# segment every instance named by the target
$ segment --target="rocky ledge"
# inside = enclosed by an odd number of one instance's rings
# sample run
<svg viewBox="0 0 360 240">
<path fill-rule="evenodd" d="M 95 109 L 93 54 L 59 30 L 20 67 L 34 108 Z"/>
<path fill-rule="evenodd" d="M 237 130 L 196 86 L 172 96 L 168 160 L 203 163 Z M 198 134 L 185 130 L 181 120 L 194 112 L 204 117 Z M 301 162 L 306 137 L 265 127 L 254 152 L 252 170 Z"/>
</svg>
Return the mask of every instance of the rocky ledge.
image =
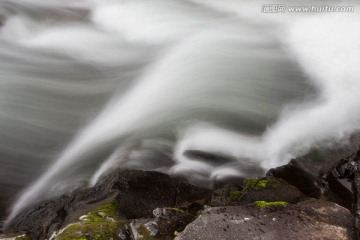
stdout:
<svg viewBox="0 0 360 240">
<path fill-rule="evenodd" d="M 95 187 L 79 189 L 69 194 L 37 204 L 21 214 L 9 225 L 0 239 L 94 239 L 98 240 L 105 239 L 143 240 L 154 239 L 198 240 L 227 239 L 263 239 L 267 240 L 282 239 L 356 239 L 353 216 L 349 210 L 352 200 L 347 199 L 353 192 L 345 185 L 340 190 L 342 194 L 334 194 L 333 190 L 321 186 L 319 180 L 298 165 L 296 161 L 292 161 L 288 165 L 270 170 L 264 178 L 239 180 L 238 184 L 224 185 L 214 191 L 190 184 L 183 179 L 156 172 L 119 169 L 106 176 Z M 358 155 L 354 153 L 350 158 Z M 326 179 L 331 175 L 327 174 Z"/>
</svg>

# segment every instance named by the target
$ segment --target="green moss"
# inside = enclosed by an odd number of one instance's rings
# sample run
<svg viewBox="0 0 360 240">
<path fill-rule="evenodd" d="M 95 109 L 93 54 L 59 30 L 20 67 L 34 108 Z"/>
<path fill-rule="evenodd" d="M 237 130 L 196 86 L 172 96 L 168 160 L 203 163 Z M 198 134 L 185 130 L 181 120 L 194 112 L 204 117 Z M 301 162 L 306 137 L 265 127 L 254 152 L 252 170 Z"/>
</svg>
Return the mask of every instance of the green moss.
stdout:
<svg viewBox="0 0 360 240">
<path fill-rule="evenodd" d="M 255 187 L 258 189 L 263 189 L 267 187 L 268 181 L 269 180 L 260 180 Z"/>
<path fill-rule="evenodd" d="M 278 206 L 284 207 L 288 204 L 287 203 L 282 201 L 274 202 L 258 201 L 255 202 L 255 203 L 257 207 L 261 208 L 268 207 L 280 207 Z"/>
<path fill-rule="evenodd" d="M 257 179 L 246 179 L 244 182 L 243 190 L 249 189 L 253 189 L 257 184 L 260 180 L 256 178 Z"/>
<path fill-rule="evenodd" d="M 229 197 L 230 200 L 232 201 L 236 201 L 240 199 L 243 193 L 242 191 L 232 191 L 234 192 L 230 192 Z"/>
<path fill-rule="evenodd" d="M 141 235 L 143 236 L 138 238 L 140 239 L 147 240 L 157 240 L 152 236 L 151 236 L 149 231 L 148 230 L 145 226 L 140 226 L 137 230 L 140 235 Z"/>
<path fill-rule="evenodd" d="M 118 218 L 116 211 L 117 211 L 117 203 L 114 201 L 107 204 L 102 205 L 100 208 L 92 211 L 87 214 L 86 219 L 87 219 L 93 222 L 103 221 L 104 217 L 117 218 Z M 103 215 L 105 216 L 102 216 Z"/>
<path fill-rule="evenodd" d="M 281 184 L 281 182 L 280 181 L 274 178 L 270 178 L 265 180 L 253 179 L 248 179 L 244 181 L 244 186 L 243 190 L 250 190 L 248 189 L 258 190 L 272 188 L 278 190 Z"/>
<path fill-rule="evenodd" d="M 120 218 L 116 213 L 117 205 L 115 201 L 107 204 L 102 205 L 99 209 L 94 210 L 88 213 L 84 219 L 80 222 L 72 224 L 65 229 L 56 236 L 56 240 L 66 240 L 77 239 L 84 240 L 88 239 L 93 240 L 107 240 L 111 238 L 117 238 L 119 233 L 121 229 L 124 225 L 128 223 L 128 220 Z"/>
</svg>

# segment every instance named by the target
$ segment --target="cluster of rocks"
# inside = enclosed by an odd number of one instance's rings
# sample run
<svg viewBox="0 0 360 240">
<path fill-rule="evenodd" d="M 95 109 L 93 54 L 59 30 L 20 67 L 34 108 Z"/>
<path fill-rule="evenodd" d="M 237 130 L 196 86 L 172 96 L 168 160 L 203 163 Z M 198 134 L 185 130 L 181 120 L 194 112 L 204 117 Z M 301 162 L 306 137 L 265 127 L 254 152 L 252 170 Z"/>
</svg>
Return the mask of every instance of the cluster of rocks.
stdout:
<svg viewBox="0 0 360 240">
<path fill-rule="evenodd" d="M 79 189 L 69 194 L 37 204 L 18 216 L 5 231 L 6 236 L 20 236 L 15 239 L 121 239 L 128 240 L 167 239 L 187 240 L 204 239 L 208 240 L 217 239 L 350 239 L 356 238 L 353 226 L 353 217 L 349 209 L 351 202 L 348 198 L 351 194 L 351 188 L 339 182 L 341 193 L 336 195 L 334 189 L 324 188 L 316 177 L 299 165 L 298 161 L 291 161 L 289 164 L 269 171 L 265 177 L 260 179 L 247 179 L 236 184 L 226 184 L 215 190 L 208 189 L 187 183 L 184 179 L 156 172 L 119 169 L 106 176 L 94 187 Z"/>
</svg>

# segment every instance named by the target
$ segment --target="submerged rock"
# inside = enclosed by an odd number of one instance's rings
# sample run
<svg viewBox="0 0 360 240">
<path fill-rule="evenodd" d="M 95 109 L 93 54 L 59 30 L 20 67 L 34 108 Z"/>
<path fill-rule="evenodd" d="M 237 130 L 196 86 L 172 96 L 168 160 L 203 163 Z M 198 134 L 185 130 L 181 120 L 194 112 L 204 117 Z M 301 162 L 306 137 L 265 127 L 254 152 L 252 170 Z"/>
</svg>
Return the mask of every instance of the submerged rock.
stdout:
<svg viewBox="0 0 360 240">
<path fill-rule="evenodd" d="M 188 225 L 185 229 L 175 240 L 199 240 L 222 239 L 250 240 L 255 239 L 271 240 L 278 239 L 288 239 L 299 240 L 310 239 L 314 240 L 333 239 L 354 239 L 354 233 L 352 229 L 352 216 L 348 210 L 334 203 L 317 200 L 308 200 L 295 205 L 291 204 L 276 203 L 260 206 L 253 204 L 242 206 L 238 206 L 216 207 L 205 210 L 195 221 Z"/>
</svg>

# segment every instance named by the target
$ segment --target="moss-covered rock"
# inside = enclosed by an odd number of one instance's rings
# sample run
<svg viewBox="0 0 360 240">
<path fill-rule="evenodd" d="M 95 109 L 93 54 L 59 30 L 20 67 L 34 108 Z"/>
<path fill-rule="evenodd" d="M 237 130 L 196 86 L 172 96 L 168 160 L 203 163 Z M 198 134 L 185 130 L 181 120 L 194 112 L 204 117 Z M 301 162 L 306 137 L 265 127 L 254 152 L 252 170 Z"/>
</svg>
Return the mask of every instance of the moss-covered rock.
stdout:
<svg viewBox="0 0 360 240">
<path fill-rule="evenodd" d="M 303 194 L 295 187 L 280 179 L 272 178 L 274 177 L 270 177 L 266 179 L 250 179 L 246 181 L 242 190 L 241 189 L 242 194 L 237 200 L 238 205 L 249 204 L 257 201 L 274 202 L 283 202 L 296 203 L 308 198 Z"/>
<path fill-rule="evenodd" d="M 246 179 L 242 187 L 237 186 L 227 185 L 218 190 L 214 191 L 211 203 L 212 206 L 223 206 L 242 205 L 254 203 L 256 201 L 276 202 L 281 201 L 292 203 L 296 203 L 307 198 L 304 194 L 301 193 L 298 189 L 284 181 L 273 177 L 269 177 L 262 179 Z"/>
<path fill-rule="evenodd" d="M 71 224 L 66 227 L 58 232 L 55 238 L 57 240 L 82 239 L 101 240 L 115 239 L 119 239 L 119 235 L 124 227 L 128 222 L 128 220 L 120 218 L 117 214 L 117 203 L 114 201 L 103 205 L 99 208 L 90 212 L 86 215 L 81 217 L 79 222 Z"/>
<path fill-rule="evenodd" d="M 266 189 L 270 189 L 277 190 L 281 187 L 281 183 L 280 181 L 276 179 L 271 177 L 272 178 L 264 179 L 247 179 L 244 181 L 244 185 L 242 189 L 242 190 L 233 191 L 229 193 L 229 200 L 232 201 L 238 201 L 241 199 L 242 195 L 248 191 L 256 191 Z"/>
</svg>

